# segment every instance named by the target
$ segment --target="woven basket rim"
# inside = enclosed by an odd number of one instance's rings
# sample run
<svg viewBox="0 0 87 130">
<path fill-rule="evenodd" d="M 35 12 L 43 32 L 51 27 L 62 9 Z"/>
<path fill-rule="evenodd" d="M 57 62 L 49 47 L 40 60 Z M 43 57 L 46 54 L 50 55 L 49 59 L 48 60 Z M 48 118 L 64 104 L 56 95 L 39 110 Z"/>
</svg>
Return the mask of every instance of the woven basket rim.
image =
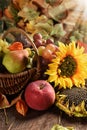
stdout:
<svg viewBox="0 0 87 130">
<path fill-rule="evenodd" d="M 36 69 L 36 67 L 33 67 L 33 68 L 26 70 L 23 71 L 18 73 L 0 73 L 0 77 L 8 77 L 15 76 L 16 78 L 16 76 L 25 74 L 34 69 Z"/>
</svg>

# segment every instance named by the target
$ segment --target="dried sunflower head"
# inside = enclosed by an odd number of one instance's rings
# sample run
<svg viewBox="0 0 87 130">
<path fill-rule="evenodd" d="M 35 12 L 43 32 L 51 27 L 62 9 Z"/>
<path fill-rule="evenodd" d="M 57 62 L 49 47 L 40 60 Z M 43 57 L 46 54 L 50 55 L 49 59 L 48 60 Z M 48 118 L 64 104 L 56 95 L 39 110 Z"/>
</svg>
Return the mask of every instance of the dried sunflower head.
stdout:
<svg viewBox="0 0 87 130">
<path fill-rule="evenodd" d="M 74 130 L 74 128 L 72 127 L 65 127 L 61 125 L 57 124 L 56 124 L 50 129 L 53 130 Z"/>
<path fill-rule="evenodd" d="M 83 117 L 87 117 L 87 88 L 83 88 L 73 87 L 70 89 L 63 89 L 60 91 L 56 93 L 56 106 L 70 116 Z"/>
</svg>

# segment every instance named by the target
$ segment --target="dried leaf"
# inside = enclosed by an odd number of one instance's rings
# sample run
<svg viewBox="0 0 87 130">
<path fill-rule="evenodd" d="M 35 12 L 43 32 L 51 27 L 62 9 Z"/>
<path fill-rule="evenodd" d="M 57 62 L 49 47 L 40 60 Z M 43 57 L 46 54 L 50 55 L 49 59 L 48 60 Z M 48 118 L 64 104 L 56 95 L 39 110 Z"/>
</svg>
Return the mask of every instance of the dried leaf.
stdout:
<svg viewBox="0 0 87 130">
<path fill-rule="evenodd" d="M 19 10 L 20 9 L 22 9 L 24 5 L 27 1 L 28 0 L 12 0 L 12 2 L 15 8 Z"/>
<path fill-rule="evenodd" d="M 0 94 L 0 109 L 6 108 L 10 108 L 12 106 L 17 103 L 17 100 L 18 102 L 21 98 L 21 94 L 22 96 L 23 90 L 19 95 L 12 100 L 11 101 L 10 103 L 8 98 L 7 100 L 7 97 L 1 93 Z"/>
<path fill-rule="evenodd" d="M 21 100 L 21 97 L 23 93 L 23 90 L 17 97 L 12 100 L 9 107 L 10 107 L 17 103 L 17 101 Z"/>
<path fill-rule="evenodd" d="M 16 108 L 17 112 L 24 116 L 25 116 L 28 110 L 28 106 L 26 104 L 24 100 L 20 99 L 21 100 L 18 100 L 16 104 Z"/>
<path fill-rule="evenodd" d="M 41 8 L 47 8 L 48 7 L 48 3 L 45 2 L 47 1 L 41 0 L 32 0 L 32 2 Z"/>
<path fill-rule="evenodd" d="M 4 95 L 0 93 L 0 109 L 7 108 L 5 107 L 9 106 L 9 103 L 5 95 Z"/>
</svg>

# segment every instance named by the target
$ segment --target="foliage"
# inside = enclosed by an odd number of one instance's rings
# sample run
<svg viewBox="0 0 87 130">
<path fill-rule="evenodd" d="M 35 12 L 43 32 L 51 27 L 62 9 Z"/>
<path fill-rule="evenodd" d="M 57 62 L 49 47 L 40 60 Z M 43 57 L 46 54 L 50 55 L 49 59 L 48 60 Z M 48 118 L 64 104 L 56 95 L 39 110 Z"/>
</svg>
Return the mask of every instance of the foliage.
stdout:
<svg viewBox="0 0 87 130">
<path fill-rule="evenodd" d="M 10 4 L 10 0 L 1 0 L 0 3 L 0 9 L 3 10 Z"/>
</svg>

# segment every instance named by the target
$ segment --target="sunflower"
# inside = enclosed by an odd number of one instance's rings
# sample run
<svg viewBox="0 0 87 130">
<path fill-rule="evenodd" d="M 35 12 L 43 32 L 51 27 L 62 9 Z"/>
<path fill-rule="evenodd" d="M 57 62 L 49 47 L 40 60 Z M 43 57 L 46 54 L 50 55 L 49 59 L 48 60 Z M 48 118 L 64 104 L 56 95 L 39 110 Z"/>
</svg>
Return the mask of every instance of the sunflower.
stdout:
<svg viewBox="0 0 87 130">
<path fill-rule="evenodd" d="M 56 52 L 56 58 L 52 59 L 52 61 L 49 65 L 48 63 L 48 68 L 45 73 L 46 74 L 48 75 L 48 82 L 54 82 L 54 87 L 59 86 L 57 87 L 62 88 L 66 89 L 67 87 L 70 88 L 74 86 L 75 85 L 77 87 L 81 87 L 79 86 L 83 87 L 85 84 L 85 79 L 87 79 L 87 53 L 84 53 L 84 48 L 79 46 L 78 44 L 76 47 L 76 44 L 73 40 L 72 42 L 66 45 L 64 43 L 60 42 L 59 43 L 59 51 Z"/>
</svg>

